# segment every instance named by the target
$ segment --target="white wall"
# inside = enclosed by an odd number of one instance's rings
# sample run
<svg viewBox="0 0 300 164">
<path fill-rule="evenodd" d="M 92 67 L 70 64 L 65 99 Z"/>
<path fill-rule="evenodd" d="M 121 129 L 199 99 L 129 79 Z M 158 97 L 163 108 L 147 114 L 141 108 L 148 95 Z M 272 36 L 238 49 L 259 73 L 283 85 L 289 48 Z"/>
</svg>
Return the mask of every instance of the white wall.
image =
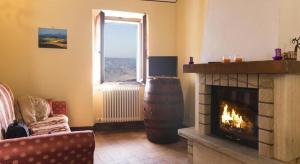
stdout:
<svg viewBox="0 0 300 164">
<path fill-rule="evenodd" d="M 300 4 L 300 0 L 281 0 L 280 3 L 280 13 L 279 38 L 279 44 L 281 48 L 285 51 L 289 51 L 294 50 L 294 46 L 295 45 L 291 44 L 291 39 L 296 37 L 300 37 L 300 9 L 299 11 Z"/>
<path fill-rule="evenodd" d="M 240 56 L 245 60 L 249 61 L 258 60 L 270 60 L 273 54 L 274 49 L 278 47 L 279 33 L 279 0 L 250 0 L 252 1 L 244 0 L 209 0 L 208 3 L 207 13 L 204 36 L 204 45 L 200 61 L 202 62 L 215 61 L 221 61 L 223 56 L 233 55 L 232 54 Z"/>
</svg>

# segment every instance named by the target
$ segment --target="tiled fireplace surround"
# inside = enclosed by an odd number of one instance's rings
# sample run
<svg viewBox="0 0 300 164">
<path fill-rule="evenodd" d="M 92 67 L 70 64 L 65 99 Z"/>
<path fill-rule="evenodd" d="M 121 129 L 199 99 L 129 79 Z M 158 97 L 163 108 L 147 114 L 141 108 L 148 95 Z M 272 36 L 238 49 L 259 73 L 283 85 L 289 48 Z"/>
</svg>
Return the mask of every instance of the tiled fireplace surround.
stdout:
<svg viewBox="0 0 300 164">
<path fill-rule="evenodd" d="M 192 157 L 194 163 L 248 163 L 298 163 L 298 157 L 294 158 L 295 154 L 299 153 L 300 148 L 295 148 L 295 146 L 288 147 L 290 145 L 299 144 L 299 142 L 294 140 L 299 140 L 298 132 L 299 126 L 293 124 L 300 124 L 297 122 L 290 124 L 285 121 L 281 124 L 281 118 L 275 118 L 274 114 L 276 110 L 283 110 L 287 106 L 279 104 L 294 103 L 292 99 L 284 102 L 290 96 L 300 96 L 297 88 L 294 93 L 288 93 L 291 89 L 290 85 L 295 85 L 299 80 L 298 75 L 284 74 L 247 73 L 200 73 L 196 73 L 196 86 L 195 127 L 192 127 L 178 130 L 180 135 L 188 139 L 188 151 Z M 258 136 L 259 146 L 258 150 L 253 149 L 218 138 L 211 136 L 211 90 L 212 86 L 221 86 L 249 88 L 257 88 L 259 93 L 258 116 Z M 280 133 L 286 132 L 289 133 L 289 130 L 277 130 L 291 125 L 297 129 L 290 135 L 281 135 Z M 294 111 L 295 115 L 299 114 L 298 109 L 287 111 L 285 112 Z M 277 112 L 277 117 L 280 117 L 282 112 Z M 278 104 L 275 109 L 274 101 Z M 293 105 L 289 107 L 298 108 Z M 286 86 L 282 88 L 282 85 L 288 85 Z M 298 119 L 290 120 L 292 122 Z M 277 143 L 275 145 L 275 138 Z M 274 128 L 276 125 L 277 129 Z"/>
</svg>

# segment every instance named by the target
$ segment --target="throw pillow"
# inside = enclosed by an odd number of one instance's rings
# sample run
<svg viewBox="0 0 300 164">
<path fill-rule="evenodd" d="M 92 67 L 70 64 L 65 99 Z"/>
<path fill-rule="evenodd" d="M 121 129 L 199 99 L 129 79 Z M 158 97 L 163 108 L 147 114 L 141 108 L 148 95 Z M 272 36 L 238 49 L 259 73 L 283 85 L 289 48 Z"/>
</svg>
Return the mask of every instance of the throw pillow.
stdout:
<svg viewBox="0 0 300 164">
<path fill-rule="evenodd" d="M 18 101 L 20 108 L 20 109 L 24 122 L 28 125 L 37 121 L 35 116 L 36 112 L 35 112 L 33 104 L 32 104 L 30 96 L 23 96 L 19 98 Z"/>
<path fill-rule="evenodd" d="M 24 121 L 27 125 L 31 125 L 30 124 L 38 121 L 42 121 L 48 118 L 51 108 L 49 104 L 45 99 L 37 97 L 31 96 L 24 96 L 19 99 L 20 110 L 23 117 Z"/>
<path fill-rule="evenodd" d="M 51 108 L 50 105 L 47 100 L 43 99 L 44 98 L 35 97 L 31 96 L 31 97 L 33 104 L 36 114 L 35 116 L 36 116 L 37 121 L 42 121 L 48 118 L 49 117 Z"/>
<path fill-rule="evenodd" d="M 53 99 L 46 99 L 50 107 L 50 114 L 49 115 L 50 117 L 54 115 L 53 112 Z"/>
<path fill-rule="evenodd" d="M 19 103 L 16 101 L 15 101 L 14 105 L 15 119 L 19 122 L 24 123 L 24 122 L 20 109 Z"/>
</svg>

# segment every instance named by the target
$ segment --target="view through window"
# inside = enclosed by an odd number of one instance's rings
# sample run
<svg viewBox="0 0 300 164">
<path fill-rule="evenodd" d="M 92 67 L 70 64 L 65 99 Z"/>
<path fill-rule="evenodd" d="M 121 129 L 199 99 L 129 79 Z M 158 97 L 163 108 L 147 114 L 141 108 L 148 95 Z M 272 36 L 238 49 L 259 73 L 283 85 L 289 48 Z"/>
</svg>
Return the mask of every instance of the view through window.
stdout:
<svg viewBox="0 0 300 164">
<path fill-rule="evenodd" d="M 139 67 L 141 67 L 139 63 L 141 54 L 141 43 L 140 35 L 141 31 L 140 23 L 136 22 L 123 21 L 105 20 L 104 25 L 104 82 L 136 82 L 138 78 L 138 71 Z"/>
</svg>

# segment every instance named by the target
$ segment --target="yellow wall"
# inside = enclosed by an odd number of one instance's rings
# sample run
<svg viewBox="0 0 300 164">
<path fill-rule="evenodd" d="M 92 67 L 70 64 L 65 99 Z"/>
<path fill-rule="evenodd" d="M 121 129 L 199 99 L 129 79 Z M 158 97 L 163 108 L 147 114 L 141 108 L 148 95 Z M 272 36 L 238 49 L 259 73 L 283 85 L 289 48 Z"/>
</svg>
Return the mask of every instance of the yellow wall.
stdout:
<svg viewBox="0 0 300 164">
<path fill-rule="evenodd" d="M 185 116 L 184 121 L 185 125 L 193 125 L 195 117 L 194 113 L 195 109 L 195 85 L 194 80 L 195 82 L 194 74 L 183 74 L 182 67 L 183 64 L 187 64 L 190 56 L 194 57 L 194 62 L 199 63 L 200 56 L 202 45 L 203 32 L 205 11 L 206 7 L 206 0 L 178 0 L 177 4 L 176 13 L 176 20 L 177 20 L 176 24 L 177 30 L 176 29 L 177 39 L 176 45 L 177 49 L 177 54 L 179 57 L 179 76 L 181 80 L 185 102 Z"/>
<path fill-rule="evenodd" d="M 176 20 L 176 5 L 171 3 L 165 3 L 149 2 L 138 0 L 0 0 L 0 81 L 9 85 L 17 96 L 28 94 L 63 100 L 68 102 L 70 122 L 71 126 L 89 126 L 94 124 L 92 81 L 92 9 L 106 9 L 139 12 L 144 12 L 148 14 L 149 22 L 149 51 L 150 55 L 172 55 L 176 54 Z M 38 48 L 37 33 L 38 27 L 45 27 L 64 28 L 68 30 L 68 50 L 54 49 L 42 49 Z"/>
</svg>

